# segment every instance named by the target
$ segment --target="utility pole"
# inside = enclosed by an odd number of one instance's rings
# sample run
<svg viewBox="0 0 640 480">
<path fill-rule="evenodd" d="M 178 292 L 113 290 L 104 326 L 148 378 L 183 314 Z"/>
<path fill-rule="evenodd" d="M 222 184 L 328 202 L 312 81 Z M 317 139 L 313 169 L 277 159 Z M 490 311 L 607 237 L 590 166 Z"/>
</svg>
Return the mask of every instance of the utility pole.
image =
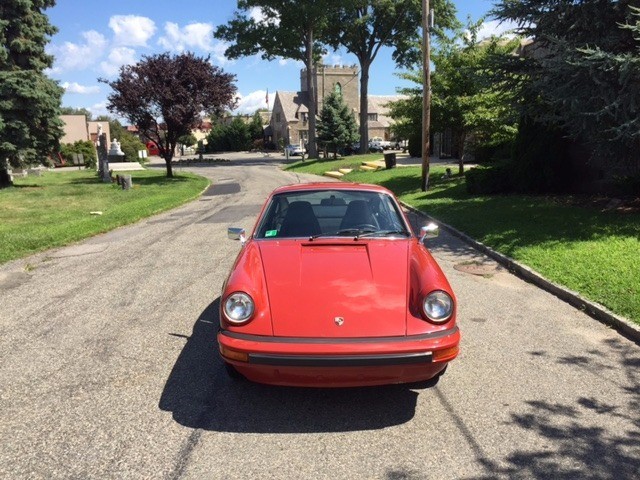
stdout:
<svg viewBox="0 0 640 480">
<path fill-rule="evenodd" d="M 422 42 L 423 64 L 423 106 L 422 129 L 422 178 L 421 187 L 423 192 L 428 190 L 430 159 L 429 155 L 430 149 L 430 117 L 431 95 L 430 62 L 430 30 L 433 20 L 433 13 L 430 9 L 430 4 L 429 0 L 422 0 L 422 23 L 423 37 Z"/>
</svg>

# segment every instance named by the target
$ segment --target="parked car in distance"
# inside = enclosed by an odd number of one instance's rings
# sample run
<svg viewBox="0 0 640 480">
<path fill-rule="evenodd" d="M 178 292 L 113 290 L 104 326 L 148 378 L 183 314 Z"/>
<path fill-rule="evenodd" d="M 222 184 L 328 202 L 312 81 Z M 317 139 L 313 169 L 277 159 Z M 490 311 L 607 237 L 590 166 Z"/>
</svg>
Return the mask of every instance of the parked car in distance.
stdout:
<svg viewBox="0 0 640 480">
<path fill-rule="evenodd" d="M 229 228 L 228 237 L 241 240 L 243 245 L 224 284 L 220 300 L 220 328 L 217 337 L 220 354 L 229 375 L 267 384 L 295 386 L 339 387 L 421 382 L 435 383 L 459 352 L 460 333 L 456 321 L 456 299 L 447 279 L 423 242 L 437 235 L 437 225 L 422 226 L 421 237 L 415 236 L 406 217 L 392 193 L 381 186 L 341 183 L 295 184 L 278 188 L 267 199 L 252 231 L 248 236 L 242 228 Z"/>
<path fill-rule="evenodd" d="M 372 146 L 380 149 L 380 151 L 385 150 L 387 150 L 393 148 L 392 142 L 384 140 L 380 137 L 375 137 L 369 140 L 369 145 L 371 149 Z"/>
<path fill-rule="evenodd" d="M 288 145 L 285 149 L 285 153 L 286 155 L 287 151 L 289 156 L 302 156 L 304 152 L 303 148 L 299 145 Z"/>
</svg>

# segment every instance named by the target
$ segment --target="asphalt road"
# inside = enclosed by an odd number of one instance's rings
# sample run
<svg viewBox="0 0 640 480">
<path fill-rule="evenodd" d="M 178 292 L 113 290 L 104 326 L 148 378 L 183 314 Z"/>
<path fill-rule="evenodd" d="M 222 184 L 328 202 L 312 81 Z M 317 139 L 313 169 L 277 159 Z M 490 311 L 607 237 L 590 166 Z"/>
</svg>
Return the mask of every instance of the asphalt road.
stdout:
<svg viewBox="0 0 640 480">
<path fill-rule="evenodd" d="M 640 478 L 640 347 L 559 300 L 499 269 L 472 249 L 445 233 L 428 244 L 457 292 L 463 351 L 436 387 L 423 389 L 400 386 L 331 390 L 279 388 L 229 380 L 214 352 L 220 288 L 240 245 L 225 238 L 227 226 L 251 227 L 261 203 L 274 186 L 311 179 L 281 171 L 267 157 L 193 169 L 214 179 L 214 189 L 187 206 L 72 246 L 0 266 L 0 478 L 143 478 L 430 479 L 554 478 L 621 479 Z M 484 276 L 475 275 L 453 268 L 476 260 L 488 264 Z"/>
</svg>

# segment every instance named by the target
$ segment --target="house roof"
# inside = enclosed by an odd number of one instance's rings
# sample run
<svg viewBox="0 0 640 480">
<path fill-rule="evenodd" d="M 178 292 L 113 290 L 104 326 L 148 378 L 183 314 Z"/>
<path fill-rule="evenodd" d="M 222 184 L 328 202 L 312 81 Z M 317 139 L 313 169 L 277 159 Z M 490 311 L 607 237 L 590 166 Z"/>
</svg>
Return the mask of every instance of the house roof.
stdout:
<svg viewBox="0 0 640 480">
<path fill-rule="evenodd" d="M 308 112 L 308 106 L 307 108 L 308 98 L 307 92 L 298 92 L 276 91 L 276 97 L 280 99 L 286 122 L 293 122 L 299 119 L 296 114 L 303 112 Z"/>
<path fill-rule="evenodd" d="M 389 108 L 388 103 L 399 100 L 404 97 L 399 95 L 387 96 L 382 96 L 368 95 L 368 113 L 376 113 L 378 117 L 376 122 L 369 122 L 369 128 L 381 127 L 384 128 L 388 127 L 394 123 L 392 118 L 388 116 Z"/>
</svg>

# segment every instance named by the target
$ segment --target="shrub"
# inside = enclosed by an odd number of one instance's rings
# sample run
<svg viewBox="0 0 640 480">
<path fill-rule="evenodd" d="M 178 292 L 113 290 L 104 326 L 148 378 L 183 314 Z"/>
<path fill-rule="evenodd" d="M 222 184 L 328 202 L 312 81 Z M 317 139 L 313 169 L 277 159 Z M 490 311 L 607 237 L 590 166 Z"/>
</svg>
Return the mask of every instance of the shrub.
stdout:
<svg viewBox="0 0 640 480">
<path fill-rule="evenodd" d="M 415 133 L 409 137 L 408 144 L 408 149 L 410 156 L 420 158 L 422 155 L 422 133 L 415 134 Z"/>
<path fill-rule="evenodd" d="M 496 163 L 502 163 L 511 159 L 513 154 L 514 142 L 513 140 L 503 140 L 505 141 L 477 144 L 472 147 L 472 152 L 474 156 L 474 162 L 479 164 Z"/>
<path fill-rule="evenodd" d="M 466 186 L 468 193 L 480 195 L 485 194 L 511 193 L 512 189 L 511 181 L 512 167 L 508 164 L 502 164 L 489 167 L 477 167 L 467 171 L 465 175 L 466 179 Z"/>
<path fill-rule="evenodd" d="M 568 151 L 568 143 L 563 132 L 556 128 L 546 126 L 530 121 L 524 120 L 520 124 L 513 151 L 512 172 L 512 186 L 516 192 L 527 193 L 559 193 L 569 191 L 573 181 L 573 172 Z"/>
<path fill-rule="evenodd" d="M 74 165 L 74 154 L 82 154 L 84 161 L 84 165 L 88 168 L 95 168 L 97 164 L 97 153 L 93 142 L 87 140 L 87 141 L 78 140 L 72 144 L 61 144 L 60 148 L 60 152 L 65 161 L 70 165 Z"/>
</svg>

